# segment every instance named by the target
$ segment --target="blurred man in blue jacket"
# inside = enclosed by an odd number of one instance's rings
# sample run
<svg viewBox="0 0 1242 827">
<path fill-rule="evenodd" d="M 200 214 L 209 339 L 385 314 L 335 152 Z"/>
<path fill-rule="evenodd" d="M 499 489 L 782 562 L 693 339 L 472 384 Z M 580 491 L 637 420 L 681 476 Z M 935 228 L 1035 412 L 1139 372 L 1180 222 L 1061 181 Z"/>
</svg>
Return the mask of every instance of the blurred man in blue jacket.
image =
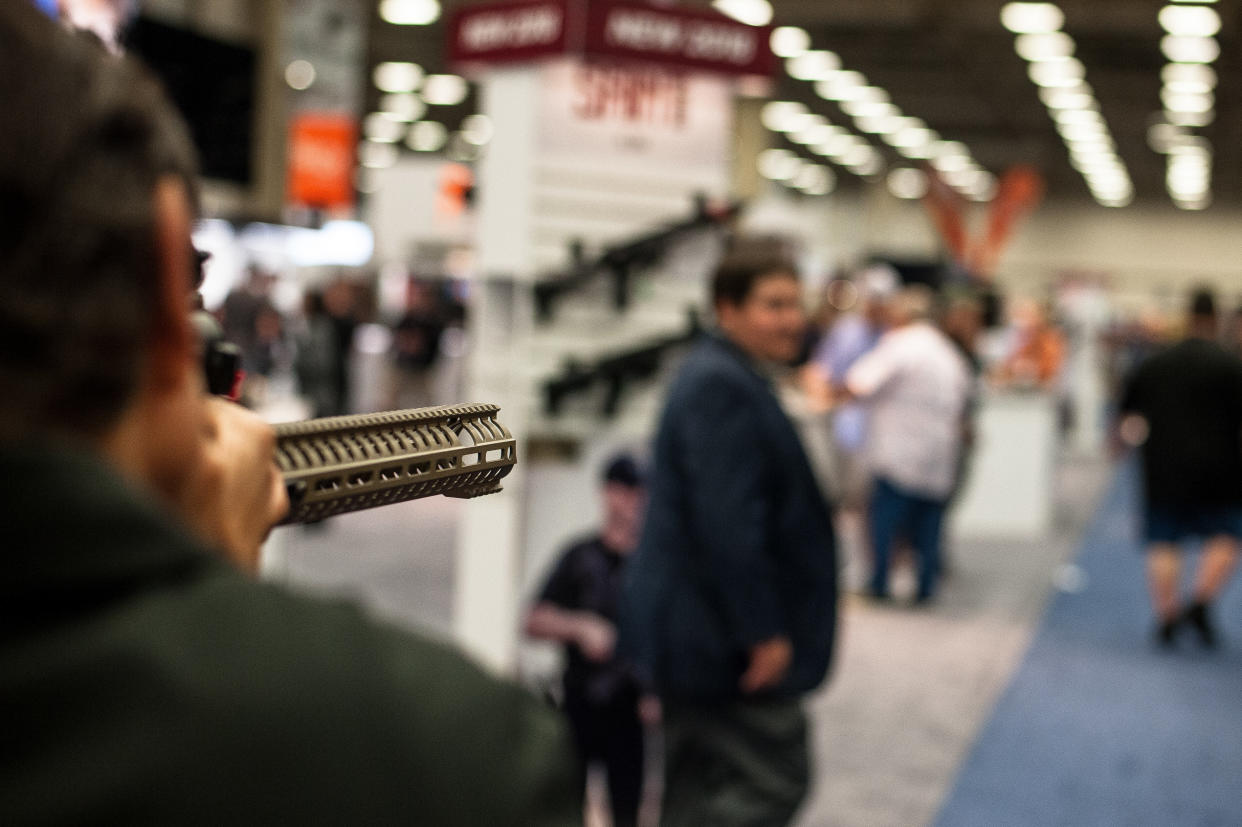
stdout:
<svg viewBox="0 0 1242 827">
<path fill-rule="evenodd" d="M 776 371 L 796 355 L 804 322 L 799 281 L 793 264 L 773 243 L 737 244 L 717 269 L 711 290 L 719 328 L 692 352 L 672 385 L 657 436 L 645 530 L 630 567 L 622 609 L 622 646 L 647 670 L 664 703 L 666 773 L 663 826 L 789 823 L 806 792 L 810 766 L 802 698 L 825 678 L 833 651 L 837 587 L 835 541 L 829 513 L 793 426 L 780 407 L 771 385 Z"/>
</svg>

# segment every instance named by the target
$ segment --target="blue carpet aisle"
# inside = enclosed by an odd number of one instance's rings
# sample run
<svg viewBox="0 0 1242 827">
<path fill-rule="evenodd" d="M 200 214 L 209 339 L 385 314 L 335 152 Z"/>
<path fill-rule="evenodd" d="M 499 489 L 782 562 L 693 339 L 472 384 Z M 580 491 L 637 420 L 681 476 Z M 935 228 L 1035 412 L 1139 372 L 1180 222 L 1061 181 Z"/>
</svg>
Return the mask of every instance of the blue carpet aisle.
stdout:
<svg viewBox="0 0 1242 827">
<path fill-rule="evenodd" d="M 1053 599 L 1024 662 L 980 736 L 936 822 L 943 827 L 1050 825 L 1242 826 L 1242 575 L 1237 576 L 1215 609 L 1222 643 L 1216 652 L 1203 652 L 1186 633 L 1177 652 L 1158 651 L 1151 643 L 1151 624 L 1138 537 L 1137 469 L 1129 463 L 1122 467 L 1084 536 L 1077 563 L 1085 577 L 1081 591 L 1060 593 Z M 1198 556 L 1187 554 L 1187 577 Z"/>
</svg>

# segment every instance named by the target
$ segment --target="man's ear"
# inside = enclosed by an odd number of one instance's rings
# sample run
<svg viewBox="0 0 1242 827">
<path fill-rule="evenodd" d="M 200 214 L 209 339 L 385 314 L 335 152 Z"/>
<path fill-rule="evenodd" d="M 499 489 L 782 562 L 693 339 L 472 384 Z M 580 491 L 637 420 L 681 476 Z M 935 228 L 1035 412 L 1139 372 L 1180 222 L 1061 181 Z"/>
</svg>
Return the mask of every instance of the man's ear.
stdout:
<svg viewBox="0 0 1242 827">
<path fill-rule="evenodd" d="M 188 363 L 196 356 L 196 344 L 190 319 L 190 299 L 193 290 L 191 268 L 191 211 L 184 183 L 176 176 L 166 176 L 158 182 L 153 195 L 154 207 L 154 245 L 157 295 L 154 307 L 156 318 L 152 320 L 148 357 L 153 380 L 162 385 L 184 382 Z"/>
</svg>

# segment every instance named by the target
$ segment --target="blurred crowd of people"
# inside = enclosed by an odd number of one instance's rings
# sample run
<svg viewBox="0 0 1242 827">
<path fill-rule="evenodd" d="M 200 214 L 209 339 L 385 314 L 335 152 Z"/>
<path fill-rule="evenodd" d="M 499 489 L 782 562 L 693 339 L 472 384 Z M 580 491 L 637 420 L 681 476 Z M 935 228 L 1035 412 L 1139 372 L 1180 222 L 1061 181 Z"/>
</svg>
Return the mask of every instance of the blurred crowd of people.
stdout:
<svg viewBox="0 0 1242 827">
<path fill-rule="evenodd" d="M 446 330 L 456 333 L 458 340 L 465 323 L 465 307 L 448 282 L 408 276 L 403 283 L 400 312 L 386 315 L 378 306 L 370 280 L 340 276 L 323 285 L 304 288 L 298 313 L 281 313 L 274 299 L 277 275 L 258 266 L 250 266 L 242 283 L 232 290 L 215 312 L 226 339 L 240 348 L 242 369 L 241 402 L 252 409 L 261 409 L 284 389 L 275 390 L 281 378 L 291 380 L 290 390 L 302 400 L 310 417 L 335 416 L 358 411 L 355 377 L 360 344 L 355 340 L 360 327 L 375 320 L 384 328 L 380 389 L 371 389 L 376 400 L 370 407 L 389 409 L 422 407 L 449 402 L 436 387 L 435 372 L 442 363 Z"/>
</svg>

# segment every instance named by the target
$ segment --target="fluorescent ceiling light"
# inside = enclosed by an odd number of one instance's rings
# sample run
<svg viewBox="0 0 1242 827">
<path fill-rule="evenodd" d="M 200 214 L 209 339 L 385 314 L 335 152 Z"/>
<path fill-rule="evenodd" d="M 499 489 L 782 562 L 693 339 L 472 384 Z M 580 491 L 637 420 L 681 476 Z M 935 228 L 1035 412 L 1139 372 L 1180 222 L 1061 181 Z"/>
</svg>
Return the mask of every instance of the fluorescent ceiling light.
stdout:
<svg viewBox="0 0 1242 827">
<path fill-rule="evenodd" d="M 362 132 L 366 139 L 378 143 L 395 143 L 403 137 L 406 127 L 405 123 L 384 112 L 372 112 L 364 118 Z"/>
<path fill-rule="evenodd" d="M 293 90 L 301 91 L 307 89 L 314 83 L 317 73 L 313 64 L 309 61 L 302 59 L 290 61 L 285 70 L 285 81 Z"/>
<path fill-rule="evenodd" d="M 1028 68 L 1028 75 L 1035 84 L 1042 87 L 1068 88 L 1078 86 L 1083 80 L 1085 76 L 1085 70 L 1082 63 L 1074 57 L 1065 59 L 1032 63 Z"/>
<path fill-rule="evenodd" d="M 786 71 L 793 78 L 806 81 L 815 81 L 826 80 L 841 68 L 840 58 L 833 52 L 822 50 L 805 51 L 787 60 L 786 65 Z"/>
<path fill-rule="evenodd" d="M 887 134 L 897 131 L 901 118 L 886 115 L 878 116 L 862 116 L 855 119 L 855 125 L 860 131 L 870 134 Z"/>
<path fill-rule="evenodd" d="M 381 0 L 379 7 L 380 18 L 391 24 L 400 25 L 427 25 L 436 21 L 440 15 L 440 6 L 437 0 Z"/>
<path fill-rule="evenodd" d="M 448 135 L 447 128 L 441 123 L 434 121 L 421 121 L 412 125 L 406 140 L 407 146 L 416 151 L 423 152 L 434 152 L 440 150 L 445 145 Z"/>
<path fill-rule="evenodd" d="M 385 62 L 377 64 L 373 72 L 373 80 L 376 87 L 381 91 L 391 93 L 409 93 L 417 89 L 424 76 L 424 72 L 418 64 L 406 62 Z"/>
<path fill-rule="evenodd" d="M 828 125 L 825 116 L 813 113 L 804 113 L 790 120 L 794 123 L 794 128 L 789 131 L 787 137 L 795 143 L 806 144 L 813 142 L 812 133 L 817 127 Z"/>
<path fill-rule="evenodd" d="M 1210 110 L 1205 112 L 1175 112 L 1166 110 L 1164 113 L 1164 119 L 1168 122 L 1177 126 L 1190 127 L 1203 127 L 1209 125 L 1214 121 L 1215 115 L 1214 111 Z"/>
<path fill-rule="evenodd" d="M 872 158 L 878 157 L 876 152 L 869 143 L 866 143 L 856 145 L 847 151 L 841 158 L 841 163 L 848 167 L 857 167 L 869 164 Z"/>
<path fill-rule="evenodd" d="M 830 169 L 822 165 L 814 164 L 804 164 L 794 177 L 792 182 L 795 187 L 809 194 L 816 195 L 824 195 L 831 191 L 835 183 L 835 176 Z"/>
<path fill-rule="evenodd" d="M 939 158 L 950 156 L 961 156 L 968 159 L 970 155 L 967 148 L 961 141 L 951 141 L 945 140 L 937 143 L 933 148 L 933 157 Z"/>
<path fill-rule="evenodd" d="M 1173 155 L 1197 155 L 1202 157 L 1211 156 L 1211 144 L 1206 138 L 1191 135 L 1182 131 L 1168 139 L 1168 152 Z"/>
<path fill-rule="evenodd" d="M 1149 148 L 1158 153 L 1167 153 L 1175 142 L 1179 141 L 1188 135 L 1185 129 L 1168 123 L 1156 123 L 1149 127 L 1147 134 Z"/>
<path fill-rule="evenodd" d="M 840 70 L 833 73 L 825 79 L 816 82 L 814 87 L 817 94 L 827 100 L 840 100 L 851 92 L 854 88 L 866 86 L 868 82 L 862 73 L 850 70 Z"/>
<path fill-rule="evenodd" d="M 1052 116 L 1055 122 L 1059 124 L 1084 123 L 1103 123 L 1103 117 L 1099 112 L 1093 109 L 1059 109 L 1052 111 Z"/>
<path fill-rule="evenodd" d="M 1015 50 L 1020 57 L 1031 62 L 1067 58 L 1073 55 L 1075 48 L 1074 41 L 1065 32 L 1054 31 L 1044 33 L 1019 35 L 1015 40 Z"/>
<path fill-rule="evenodd" d="M 761 110 L 760 117 L 761 123 L 771 131 L 784 132 L 791 129 L 796 116 L 806 113 L 808 108 L 800 102 L 788 101 L 773 101 L 764 105 Z"/>
<path fill-rule="evenodd" d="M 1214 96 L 1211 92 L 1201 93 L 1191 93 L 1171 92 L 1166 88 L 1161 95 L 1162 102 L 1166 110 L 1176 112 L 1204 113 L 1212 110 L 1214 106 Z"/>
<path fill-rule="evenodd" d="M 1160 11 L 1158 18 L 1161 25 L 1169 35 L 1210 37 L 1217 34 L 1221 28 L 1221 19 L 1215 10 L 1204 6 L 1167 6 Z"/>
<path fill-rule="evenodd" d="M 791 179 L 798 171 L 802 163 L 800 159 L 789 150 L 774 148 L 761 151 L 757 159 L 758 169 L 761 175 L 771 180 L 782 181 Z"/>
<path fill-rule="evenodd" d="M 947 174 L 966 170 L 970 168 L 971 162 L 968 157 L 960 155 L 945 155 L 932 158 L 932 165 L 942 172 Z"/>
<path fill-rule="evenodd" d="M 1059 124 L 1056 129 L 1065 141 L 1070 142 L 1085 140 L 1091 140 L 1109 135 L 1107 127 L 1101 123 L 1072 123 L 1070 124 Z"/>
<path fill-rule="evenodd" d="M 842 101 L 852 101 L 870 103 L 883 103 L 891 101 L 888 93 L 883 89 L 877 86 L 853 85 L 842 90 L 838 99 Z"/>
<path fill-rule="evenodd" d="M 1203 64 L 1210 63 L 1216 60 L 1220 54 L 1220 46 L 1215 40 L 1209 37 L 1194 37 L 1167 35 L 1161 39 L 1161 50 L 1169 61 L 1176 63 Z"/>
<path fill-rule="evenodd" d="M 830 137 L 816 145 L 815 150 L 820 154 L 826 155 L 834 158 L 843 156 L 856 146 L 866 143 L 863 139 L 847 132 L 843 132 Z"/>
<path fill-rule="evenodd" d="M 469 89 L 468 82 L 461 76 L 449 74 L 427 75 L 423 82 L 421 95 L 426 103 L 434 105 L 455 105 L 461 103 L 467 96 Z"/>
<path fill-rule="evenodd" d="M 901 113 L 900 109 L 893 104 L 879 101 L 847 100 L 839 102 L 840 110 L 853 117 L 899 117 Z"/>
<path fill-rule="evenodd" d="M 395 119 L 407 122 L 411 122 L 419 119 L 426 113 L 426 104 L 415 93 L 388 93 L 379 98 L 379 109 Z"/>
<path fill-rule="evenodd" d="M 712 6 L 723 14 L 746 25 L 757 26 L 764 26 L 769 24 L 773 16 L 772 6 L 765 0 L 713 0 Z"/>
<path fill-rule="evenodd" d="M 934 142 L 933 143 L 921 146 L 901 147 L 897 150 L 905 157 L 912 160 L 924 160 L 932 158 Z"/>
<path fill-rule="evenodd" d="M 1182 82 L 1198 83 L 1215 87 L 1217 82 L 1217 76 L 1215 71 L 1211 66 L 1199 64 L 1186 64 L 1172 63 L 1163 67 L 1161 74 L 1162 81 L 1166 84 Z"/>
<path fill-rule="evenodd" d="M 878 153 L 872 153 L 870 157 L 860 163 L 852 165 L 851 169 L 855 174 L 865 177 L 875 175 L 881 172 L 884 168 L 884 163 Z"/>
<path fill-rule="evenodd" d="M 809 49 L 811 41 L 809 34 L 802 28 L 791 26 L 782 26 L 774 29 L 770 38 L 770 46 L 775 55 L 785 58 L 794 58 Z"/>
<path fill-rule="evenodd" d="M 886 141 L 896 148 L 906 148 L 930 145 L 936 138 L 936 133 L 924 127 L 907 127 L 902 129 Z"/>
<path fill-rule="evenodd" d="M 1076 87 L 1059 88 L 1053 87 L 1040 88 L 1039 93 L 1042 102 L 1050 109 L 1064 109 L 1068 108 L 1081 109 L 1089 109 L 1096 108 L 1097 104 L 1089 86 L 1081 84 Z"/>
<path fill-rule="evenodd" d="M 823 144 L 841 131 L 841 127 L 825 123 L 815 123 L 808 128 L 799 131 L 797 136 L 791 136 L 796 142 L 810 146 L 818 146 Z"/>
<path fill-rule="evenodd" d="M 1060 29 L 1064 22 L 1064 15 L 1056 5 L 1051 3 L 1019 2 L 1010 2 L 1001 9 L 1001 22 L 1006 29 L 1017 34 L 1054 32 Z"/>
<path fill-rule="evenodd" d="M 788 128 L 786 131 L 791 134 L 799 133 L 809 129 L 818 124 L 827 123 L 826 118 L 820 114 L 807 112 L 804 112 L 790 115 L 786 122 Z"/>
</svg>

